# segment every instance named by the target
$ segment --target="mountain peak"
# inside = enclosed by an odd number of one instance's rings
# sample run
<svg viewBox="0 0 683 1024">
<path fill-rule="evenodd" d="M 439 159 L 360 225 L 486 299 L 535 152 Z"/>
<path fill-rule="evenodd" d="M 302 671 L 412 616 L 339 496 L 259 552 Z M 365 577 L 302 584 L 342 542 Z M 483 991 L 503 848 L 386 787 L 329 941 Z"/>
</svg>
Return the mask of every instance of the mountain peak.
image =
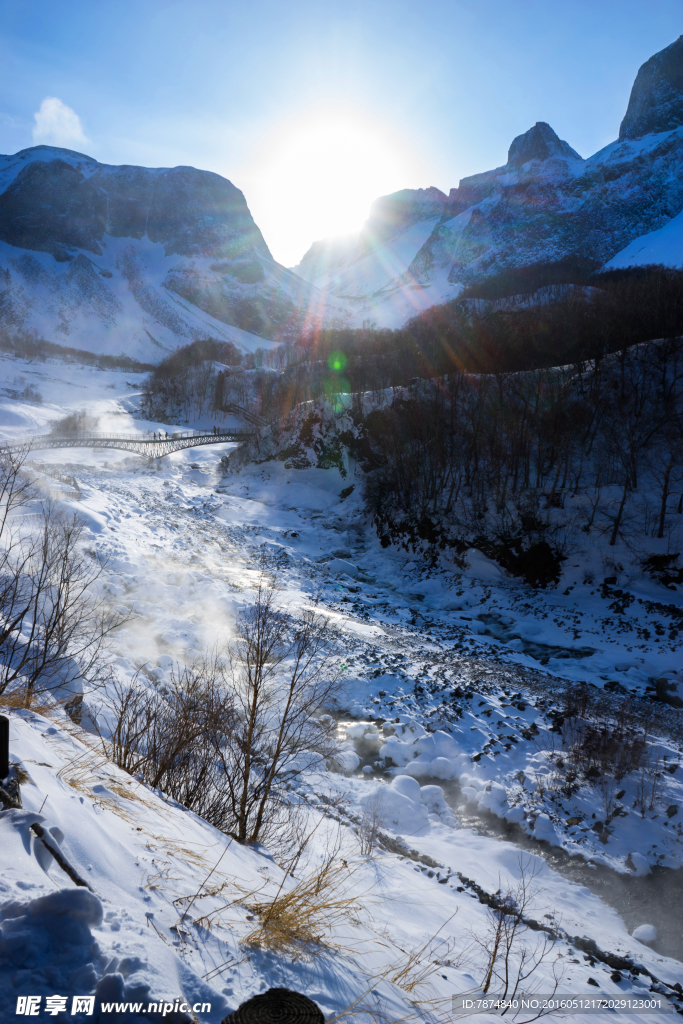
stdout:
<svg viewBox="0 0 683 1024">
<path fill-rule="evenodd" d="M 636 139 L 648 134 L 671 130 L 683 124 L 683 35 L 676 41 L 654 55 L 640 67 L 632 89 L 626 114 L 621 124 L 619 140 Z"/>
<path fill-rule="evenodd" d="M 552 157 L 558 157 L 566 159 L 582 159 L 578 153 L 566 142 L 560 139 L 548 123 L 538 122 L 530 130 L 514 139 L 509 149 L 507 165 L 509 169 L 519 169 L 527 162 L 533 160 L 543 161 Z"/>
</svg>

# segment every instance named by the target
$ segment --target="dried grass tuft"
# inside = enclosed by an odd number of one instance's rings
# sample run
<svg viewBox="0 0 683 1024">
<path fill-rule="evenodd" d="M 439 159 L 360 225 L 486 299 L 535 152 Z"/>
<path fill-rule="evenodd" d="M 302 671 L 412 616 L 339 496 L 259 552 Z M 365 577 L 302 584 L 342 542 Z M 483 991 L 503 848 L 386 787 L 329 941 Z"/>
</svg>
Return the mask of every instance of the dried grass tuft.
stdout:
<svg viewBox="0 0 683 1024">
<path fill-rule="evenodd" d="M 38 695 L 26 688 L 17 688 L 3 693 L 0 697 L 0 707 L 12 709 L 29 709 L 37 714 L 45 716 L 54 713 L 55 709 L 68 703 L 68 698 L 61 701 L 58 701 L 47 694 Z"/>
<path fill-rule="evenodd" d="M 428 984 L 429 978 L 446 963 L 452 963 L 451 957 L 455 946 L 455 939 L 438 939 L 439 935 L 458 913 L 458 908 L 422 946 L 411 949 L 403 949 L 396 943 L 392 943 L 400 952 L 398 959 L 387 968 L 386 975 L 387 979 L 404 990 L 411 993 L 421 986 Z"/>
<path fill-rule="evenodd" d="M 248 894 L 242 905 L 259 918 L 259 926 L 246 936 L 241 945 L 286 953 L 295 956 L 314 951 L 316 947 L 337 945 L 330 942 L 330 935 L 335 925 L 352 914 L 357 917 L 361 896 L 348 894 L 353 872 L 344 861 L 331 858 L 326 860 L 322 867 L 307 876 L 285 893 L 281 888 L 273 899 L 253 901 Z"/>
</svg>

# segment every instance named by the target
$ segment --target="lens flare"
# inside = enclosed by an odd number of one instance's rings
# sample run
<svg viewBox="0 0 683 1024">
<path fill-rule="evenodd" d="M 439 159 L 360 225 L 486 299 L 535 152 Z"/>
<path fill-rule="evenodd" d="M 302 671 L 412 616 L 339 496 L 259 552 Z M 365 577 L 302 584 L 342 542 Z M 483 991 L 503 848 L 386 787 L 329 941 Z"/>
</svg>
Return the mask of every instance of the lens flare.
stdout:
<svg viewBox="0 0 683 1024">
<path fill-rule="evenodd" d="M 339 351 L 333 351 L 328 358 L 328 366 L 331 371 L 338 373 L 343 372 L 347 364 L 347 358 L 343 352 Z"/>
</svg>

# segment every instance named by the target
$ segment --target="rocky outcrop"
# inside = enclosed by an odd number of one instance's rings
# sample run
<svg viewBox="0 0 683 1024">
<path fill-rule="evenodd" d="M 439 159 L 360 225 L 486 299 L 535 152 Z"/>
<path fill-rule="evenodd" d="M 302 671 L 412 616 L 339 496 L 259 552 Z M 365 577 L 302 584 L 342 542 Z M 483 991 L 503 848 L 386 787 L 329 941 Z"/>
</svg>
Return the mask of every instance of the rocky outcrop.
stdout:
<svg viewBox="0 0 683 1024">
<path fill-rule="evenodd" d="M 533 128 L 513 140 L 508 153 L 507 167 L 511 170 L 520 170 L 523 165 L 532 160 L 543 161 L 553 158 L 576 160 L 582 159 L 576 151 L 564 141 L 560 140 L 551 127 L 546 122 L 537 122 Z"/>
<path fill-rule="evenodd" d="M 447 196 L 436 187 L 432 186 L 426 189 L 405 189 L 387 196 L 380 197 L 373 203 L 368 220 L 361 233 L 359 244 L 361 250 L 368 249 L 388 239 L 405 230 L 417 222 L 440 218 L 447 203 Z"/>
<path fill-rule="evenodd" d="M 435 186 L 424 189 L 405 189 L 387 196 L 379 197 L 372 205 L 369 217 L 361 232 L 353 236 L 325 239 L 313 243 L 300 262 L 293 270 L 306 280 L 315 283 L 322 282 L 326 284 L 341 271 L 343 277 L 336 283 L 340 294 L 346 294 L 354 286 L 343 272 L 346 267 L 364 259 L 374 251 L 398 237 L 415 224 L 440 221 L 449 198 Z M 392 260 L 392 266 L 396 270 L 396 261 Z"/>
<path fill-rule="evenodd" d="M 189 167 L 156 170 L 140 167 L 102 165 L 81 154 L 45 146 L 26 150 L 3 160 L 11 163 L 5 170 L 17 171 L 0 196 L 0 239 L 20 248 L 51 253 L 58 260 L 70 260 L 79 248 L 100 256 L 103 236 L 139 238 L 146 236 L 153 242 L 161 242 L 166 255 L 201 256 L 228 259 L 254 254 L 273 260 L 267 246 L 251 216 L 242 192 L 219 175 Z"/>
<path fill-rule="evenodd" d="M 626 114 L 621 124 L 619 140 L 639 139 L 646 135 L 673 130 L 683 124 L 683 35 L 672 44 L 656 54 L 643 64 L 639 70 L 633 86 Z"/>
</svg>

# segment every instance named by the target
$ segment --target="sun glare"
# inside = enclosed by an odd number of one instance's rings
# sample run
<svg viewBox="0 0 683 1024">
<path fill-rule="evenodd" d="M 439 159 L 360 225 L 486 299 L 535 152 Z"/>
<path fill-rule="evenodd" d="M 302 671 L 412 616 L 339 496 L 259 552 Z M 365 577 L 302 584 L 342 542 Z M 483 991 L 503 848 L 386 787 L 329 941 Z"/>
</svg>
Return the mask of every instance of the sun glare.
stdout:
<svg viewBox="0 0 683 1024">
<path fill-rule="evenodd" d="M 296 264 L 313 241 L 324 237 L 350 234 L 359 229 L 366 218 L 372 201 L 380 195 L 399 189 L 415 178 L 414 162 L 401 144 L 386 130 L 358 116 L 346 114 L 328 114 L 308 118 L 280 130 L 268 139 L 259 156 L 238 182 L 248 196 L 252 214 L 261 228 L 276 259 L 287 266 Z"/>
</svg>

